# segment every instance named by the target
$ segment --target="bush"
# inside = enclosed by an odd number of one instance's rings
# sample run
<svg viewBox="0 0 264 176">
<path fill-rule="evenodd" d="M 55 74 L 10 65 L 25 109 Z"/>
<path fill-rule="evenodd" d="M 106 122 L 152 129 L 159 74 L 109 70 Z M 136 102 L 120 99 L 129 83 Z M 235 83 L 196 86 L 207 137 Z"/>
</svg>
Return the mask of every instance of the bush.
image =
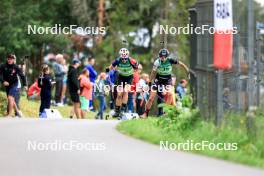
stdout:
<svg viewBox="0 0 264 176">
<path fill-rule="evenodd" d="M 181 101 L 182 103 L 182 107 L 189 108 L 191 108 L 193 104 L 193 100 L 191 96 L 189 95 L 184 95 Z"/>
<path fill-rule="evenodd" d="M 198 110 L 193 110 L 186 108 L 178 108 L 174 106 L 169 105 L 165 105 L 167 106 L 164 106 L 165 115 L 157 121 L 157 125 L 165 130 L 169 132 L 175 132 L 182 133 L 187 130 L 193 127 L 199 115 L 199 114 Z"/>
<path fill-rule="evenodd" d="M 6 112 L 6 108 L 7 104 L 6 95 L 2 92 L 0 92 L 0 103 L 1 101 L 0 106 L 0 117 L 1 117 L 5 116 Z"/>
</svg>

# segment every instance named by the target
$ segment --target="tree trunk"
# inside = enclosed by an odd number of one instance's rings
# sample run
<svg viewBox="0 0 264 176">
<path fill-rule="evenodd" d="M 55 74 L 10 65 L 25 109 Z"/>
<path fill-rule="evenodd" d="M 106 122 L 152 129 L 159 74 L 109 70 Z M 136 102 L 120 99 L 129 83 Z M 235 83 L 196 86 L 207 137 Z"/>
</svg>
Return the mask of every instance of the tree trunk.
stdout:
<svg viewBox="0 0 264 176">
<path fill-rule="evenodd" d="M 99 28 L 104 26 L 104 12 L 105 14 L 104 3 L 105 3 L 104 0 L 99 0 L 98 7 L 98 26 Z M 103 37 L 103 36 L 99 34 L 97 40 L 97 44 L 101 44 Z"/>
</svg>

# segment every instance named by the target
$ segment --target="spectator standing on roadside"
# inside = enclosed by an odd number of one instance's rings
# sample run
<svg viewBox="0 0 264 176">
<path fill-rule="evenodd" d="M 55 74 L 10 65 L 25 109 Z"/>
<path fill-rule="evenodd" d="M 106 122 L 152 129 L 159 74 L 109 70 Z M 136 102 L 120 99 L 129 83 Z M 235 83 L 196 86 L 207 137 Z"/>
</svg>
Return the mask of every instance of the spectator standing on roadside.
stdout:
<svg viewBox="0 0 264 176">
<path fill-rule="evenodd" d="M 112 109 L 113 111 L 115 107 L 115 103 L 116 93 L 117 95 L 116 89 L 114 85 L 116 85 L 118 71 L 114 69 L 112 70 L 108 73 L 108 74 L 106 78 L 106 84 L 110 86 L 110 99 L 109 102 L 111 111 Z"/>
<path fill-rule="evenodd" d="M 20 77 L 22 85 L 22 87 L 23 85 L 26 91 L 27 89 L 27 87 L 26 78 L 22 71 L 15 63 L 16 56 L 13 54 L 9 54 L 7 57 L 7 62 L 4 64 L 0 66 L 0 82 L 5 86 L 8 102 L 7 117 L 11 117 L 14 109 L 18 113 L 16 114 L 20 117 L 22 116 L 22 112 L 18 109 L 16 104 L 15 102 L 15 98 L 17 95 L 18 91 L 19 77 Z"/>
<path fill-rule="evenodd" d="M 98 74 L 97 73 L 95 69 L 94 70 L 95 60 L 93 57 L 89 57 L 88 59 L 88 63 L 85 67 L 89 72 L 89 77 L 91 82 L 94 84 L 96 80 Z M 94 111 L 93 104 L 94 94 L 94 90 L 93 93 L 92 100 L 90 100 L 89 105 L 90 110 L 93 111 Z"/>
<path fill-rule="evenodd" d="M 68 69 L 65 58 L 63 61 L 63 65 L 65 73 L 63 77 L 63 83 L 61 95 L 61 103 L 64 105 L 67 100 L 66 101 L 66 97 L 65 94 L 66 96 L 67 86 L 67 74 L 66 74 L 68 71 Z"/>
<path fill-rule="evenodd" d="M 89 102 L 92 98 L 92 95 L 93 85 L 90 81 L 89 76 L 89 71 L 86 69 L 84 69 L 79 77 L 80 87 L 80 95 L 81 111 L 81 117 L 84 118 L 85 118 L 85 112 L 89 111 Z"/>
<path fill-rule="evenodd" d="M 18 110 L 20 110 L 20 102 L 21 90 L 22 86 L 20 77 L 17 75 L 18 79 L 17 93 L 16 94 L 15 98 L 15 102 L 17 106 Z M 24 73 L 23 69 L 21 65 L 18 65 L 18 66 L 21 70 L 24 75 L 25 75 L 25 71 Z M 15 115 L 19 117 L 19 113 L 16 111 L 15 110 Z M 16 65 L 16 61 L 15 59 L 15 63 Z"/>
<path fill-rule="evenodd" d="M 17 109 L 20 110 L 20 101 L 21 91 L 22 93 L 21 88 L 22 88 L 21 79 L 19 76 L 20 75 L 17 75 L 18 79 L 17 93 L 16 94 L 15 98 L 15 102 L 17 106 Z M 21 70 L 24 75 L 25 75 L 25 68 L 26 70 L 24 62 L 22 65 L 18 65 L 18 66 Z M 18 113 L 16 109 L 15 114 L 15 116 L 21 117 L 19 115 L 19 111 Z M 17 64 L 16 60 L 17 61 L 15 57 L 15 62 L 13 63 Z"/>
<path fill-rule="evenodd" d="M 57 106 L 61 106 L 64 104 L 60 101 L 62 101 L 62 97 L 63 82 L 64 76 L 66 73 L 66 71 L 64 67 L 64 58 L 62 54 L 57 54 L 56 57 L 56 61 L 53 66 L 54 68 L 55 79 L 56 83 L 55 88 L 55 102 Z"/>
<path fill-rule="evenodd" d="M 37 83 L 38 85 L 41 89 L 40 95 L 41 99 L 41 104 L 39 110 L 39 115 L 40 117 L 44 117 L 44 115 L 43 113 L 45 109 L 50 109 L 51 100 L 52 84 L 52 79 L 50 75 L 50 70 L 48 65 L 44 64 L 42 67 L 41 75 L 40 76 Z"/>
<path fill-rule="evenodd" d="M 176 93 L 177 93 L 180 99 L 182 99 L 185 94 L 187 93 L 187 89 L 186 89 L 188 82 L 184 79 L 182 79 L 178 85 L 176 89 Z"/>
<path fill-rule="evenodd" d="M 141 76 L 141 78 L 138 83 L 137 85 L 136 94 L 136 111 L 138 114 L 139 115 L 143 115 L 143 114 L 145 111 L 145 105 L 148 98 L 148 92 L 149 94 L 148 88 L 149 88 L 148 84 L 149 80 L 149 75 L 145 73 L 144 72 Z"/>
<path fill-rule="evenodd" d="M 96 119 L 101 119 L 102 121 L 103 117 L 103 114 L 106 108 L 106 103 L 105 99 L 106 93 L 105 91 L 106 75 L 107 77 L 106 73 L 103 72 L 99 75 L 98 80 L 96 84 L 98 86 L 94 89 L 98 89 L 96 91 L 96 97 L 98 98 L 99 102 L 99 108 L 98 112 L 96 116 Z"/>
<path fill-rule="evenodd" d="M 80 65 L 80 61 L 77 59 L 73 59 L 72 62 L 73 63 L 69 66 L 68 73 L 67 83 L 70 96 L 73 103 L 73 106 L 74 112 L 78 120 L 81 116 L 80 115 L 80 96 L 79 98 L 80 91 L 80 87 L 78 77 L 78 71 L 77 69 Z"/>
</svg>

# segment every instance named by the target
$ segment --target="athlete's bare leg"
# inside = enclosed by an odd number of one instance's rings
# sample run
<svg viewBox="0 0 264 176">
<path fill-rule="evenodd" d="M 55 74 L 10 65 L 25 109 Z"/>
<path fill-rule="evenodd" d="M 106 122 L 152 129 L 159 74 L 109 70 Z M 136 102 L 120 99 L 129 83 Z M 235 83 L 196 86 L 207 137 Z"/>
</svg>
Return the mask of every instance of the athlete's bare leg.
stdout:
<svg viewBox="0 0 264 176">
<path fill-rule="evenodd" d="M 150 96 L 145 106 L 145 112 L 142 116 L 142 118 L 147 118 L 149 112 L 154 101 L 157 94 L 157 91 L 152 90 L 150 93 Z"/>
<path fill-rule="evenodd" d="M 8 112 L 7 117 L 11 117 L 12 115 L 13 109 L 14 111 L 14 106 L 15 102 L 14 97 L 9 95 L 8 98 Z"/>
<path fill-rule="evenodd" d="M 130 85 L 128 84 L 126 84 L 124 88 L 123 97 L 122 98 L 122 102 L 123 104 L 127 104 L 128 100 L 128 93 L 130 89 Z"/>
<path fill-rule="evenodd" d="M 118 91 L 117 93 L 116 102 L 116 106 L 121 106 L 122 105 L 123 93 L 124 92 Z"/>
<path fill-rule="evenodd" d="M 169 86 L 167 90 L 166 89 L 165 93 L 167 97 L 167 101 L 164 103 L 170 105 L 174 105 L 174 100 L 172 99 L 174 99 L 172 90 L 173 91 L 174 91 L 173 88 L 173 86 Z"/>
<path fill-rule="evenodd" d="M 119 86 L 117 88 L 117 96 L 115 102 L 115 115 L 114 113 L 113 117 L 118 117 L 120 116 L 120 112 L 123 100 L 123 94 L 124 88 Z"/>
</svg>

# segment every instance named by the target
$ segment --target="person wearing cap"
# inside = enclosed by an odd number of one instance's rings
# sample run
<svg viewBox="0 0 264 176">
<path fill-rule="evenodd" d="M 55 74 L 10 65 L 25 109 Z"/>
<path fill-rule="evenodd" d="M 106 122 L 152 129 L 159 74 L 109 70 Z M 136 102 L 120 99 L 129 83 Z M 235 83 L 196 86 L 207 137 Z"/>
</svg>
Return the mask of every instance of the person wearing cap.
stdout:
<svg viewBox="0 0 264 176">
<path fill-rule="evenodd" d="M 6 63 L 1 65 L 0 68 L 0 82 L 4 85 L 6 89 L 6 93 L 8 101 L 7 116 L 7 117 L 11 117 L 14 109 L 17 113 L 17 115 L 21 117 L 22 115 L 22 113 L 18 108 L 15 102 L 15 98 L 18 91 L 19 77 L 21 80 L 22 86 L 24 86 L 24 89 L 27 90 L 27 87 L 26 78 L 22 71 L 15 63 L 16 56 L 14 54 L 10 54 L 7 56 L 7 60 Z"/>
<path fill-rule="evenodd" d="M 67 76 L 68 74 L 67 82 L 68 88 L 72 102 L 73 102 L 73 106 L 74 112 L 77 118 L 79 119 L 81 117 L 80 114 L 80 96 L 79 98 L 80 91 L 80 87 L 78 77 L 78 71 L 77 69 L 80 65 L 80 61 L 77 59 L 73 59 L 71 65 L 69 67 L 68 72 Z"/>
</svg>

